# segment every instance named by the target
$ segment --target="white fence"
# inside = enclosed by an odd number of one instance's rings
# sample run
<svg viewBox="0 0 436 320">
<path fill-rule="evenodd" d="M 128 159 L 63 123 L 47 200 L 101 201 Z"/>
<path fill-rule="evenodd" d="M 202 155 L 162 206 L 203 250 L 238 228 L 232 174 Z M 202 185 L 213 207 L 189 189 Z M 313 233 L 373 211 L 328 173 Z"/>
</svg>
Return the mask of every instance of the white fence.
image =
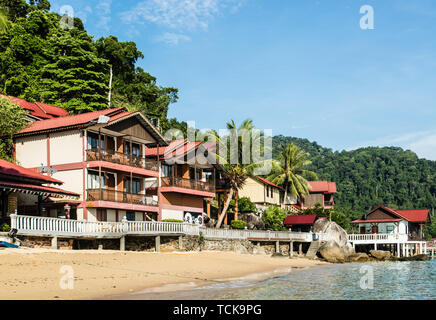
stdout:
<svg viewBox="0 0 436 320">
<path fill-rule="evenodd" d="M 198 225 L 185 223 L 169 222 L 133 221 L 113 222 L 95 222 L 71 220 L 47 217 L 39 217 L 16 215 L 11 215 L 11 227 L 18 230 L 18 234 L 24 235 L 57 236 L 108 237 L 120 237 L 124 235 L 194 235 L 198 236 L 201 232 L 206 239 L 229 239 L 267 240 L 298 241 L 309 242 L 315 239 L 323 240 L 324 235 L 320 234 L 315 235 L 311 233 L 301 232 L 284 232 L 253 230 L 244 230 L 222 229 L 206 228 Z"/>
<path fill-rule="evenodd" d="M 393 242 L 405 242 L 409 239 L 407 234 L 403 234 L 393 233 L 389 234 L 383 233 L 385 234 L 349 234 L 347 239 L 351 242 L 359 244 L 360 243 L 364 244 L 367 243 L 372 243 L 379 242 L 381 243 L 386 242 L 384 243 Z"/>
</svg>

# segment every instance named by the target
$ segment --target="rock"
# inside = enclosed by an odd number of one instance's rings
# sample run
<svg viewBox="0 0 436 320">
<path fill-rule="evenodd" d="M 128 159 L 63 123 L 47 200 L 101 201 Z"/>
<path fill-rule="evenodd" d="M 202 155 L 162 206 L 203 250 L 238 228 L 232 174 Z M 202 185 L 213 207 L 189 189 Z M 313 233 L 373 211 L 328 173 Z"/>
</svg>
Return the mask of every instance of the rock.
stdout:
<svg viewBox="0 0 436 320">
<path fill-rule="evenodd" d="M 429 261 L 430 259 L 431 258 L 424 254 L 419 254 L 421 255 L 418 255 L 407 257 L 396 258 L 395 260 L 400 261 Z"/>
<path fill-rule="evenodd" d="M 253 254 L 256 255 L 266 255 L 266 254 L 265 250 L 263 246 L 262 247 L 260 246 L 254 246 L 253 250 Z"/>
<path fill-rule="evenodd" d="M 247 223 L 246 224 L 247 229 L 252 230 L 262 230 L 266 227 L 265 226 L 260 216 L 254 213 L 243 213 L 239 214 L 238 219 L 243 221 Z"/>
<path fill-rule="evenodd" d="M 210 228 L 214 228 L 217 222 L 215 219 L 209 218 L 209 219 L 206 223 L 206 219 L 205 222 L 206 227 Z"/>
<path fill-rule="evenodd" d="M 246 247 L 241 244 L 237 243 L 236 243 L 233 249 L 235 253 L 240 254 L 247 254 L 249 253 Z"/>
<path fill-rule="evenodd" d="M 336 241 L 332 240 L 330 240 L 320 247 L 319 252 L 322 257 L 329 262 L 337 263 L 338 262 L 344 262 L 347 260 L 348 252 L 344 247 L 345 246 L 340 246 Z"/>
<path fill-rule="evenodd" d="M 352 254 L 347 257 L 347 261 L 350 262 L 365 262 L 370 261 L 370 257 L 365 253 L 354 253 L 356 254 Z"/>
<path fill-rule="evenodd" d="M 389 260 L 391 257 L 391 253 L 389 251 L 375 250 L 370 250 L 370 255 L 378 260 Z"/>
<path fill-rule="evenodd" d="M 281 253 L 276 252 L 274 253 L 273 253 L 271 257 L 286 257 Z"/>
<path fill-rule="evenodd" d="M 333 240 L 341 247 L 345 247 L 348 243 L 348 236 L 345 230 L 339 226 L 339 225 L 334 222 L 331 222 L 327 219 L 318 219 L 314 224 L 312 230 L 313 233 L 323 233 L 327 235 L 329 241 Z"/>
</svg>

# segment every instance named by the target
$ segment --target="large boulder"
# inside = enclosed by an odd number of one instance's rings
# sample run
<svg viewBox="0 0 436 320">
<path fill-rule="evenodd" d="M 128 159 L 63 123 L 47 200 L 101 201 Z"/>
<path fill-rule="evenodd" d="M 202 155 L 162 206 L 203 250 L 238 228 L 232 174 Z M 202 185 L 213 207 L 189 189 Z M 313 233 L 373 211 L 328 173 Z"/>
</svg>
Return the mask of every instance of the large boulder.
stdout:
<svg viewBox="0 0 436 320">
<path fill-rule="evenodd" d="M 370 250 L 370 255 L 376 259 L 379 260 L 389 260 L 391 257 L 391 253 L 389 251 L 377 250 Z"/>
<path fill-rule="evenodd" d="M 346 261 L 348 256 L 348 252 L 345 248 L 345 246 L 341 246 L 334 240 L 330 240 L 320 247 L 319 252 L 322 257 L 329 262 L 337 263 L 341 263 Z"/>
<path fill-rule="evenodd" d="M 371 258 L 367 255 L 369 254 L 363 253 L 354 253 L 356 254 L 352 254 L 347 257 L 347 261 L 350 262 L 366 262 L 371 260 Z"/>
<path fill-rule="evenodd" d="M 314 224 L 312 230 L 313 233 L 322 233 L 326 234 L 328 241 L 335 241 L 339 246 L 344 247 L 348 244 L 348 236 L 345 230 L 337 224 L 326 219 L 318 219 Z"/>
<path fill-rule="evenodd" d="M 266 255 L 266 252 L 263 246 L 254 246 L 253 251 L 253 255 Z"/>
<path fill-rule="evenodd" d="M 241 244 L 240 243 L 236 243 L 233 248 L 234 252 L 238 254 L 247 254 L 249 253 L 247 248 Z"/>
<path fill-rule="evenodd" d="M 396 258 L 395 260 L 400 261 L 429 261 L 430 259 L 430 257 L 424 254 L 419 254 L 421 255 L 418 255 L 407 257 Z"/>
<path fill-rule="evenodd" d="M 265 226 L 260 216 L 254 213 L 242 213 L 238 215 L 238 219 L 243 221 L 247 223 L 246 224 L 247 229 L 252 230 L 261 230 L 265 229 Z"/>
</svg>

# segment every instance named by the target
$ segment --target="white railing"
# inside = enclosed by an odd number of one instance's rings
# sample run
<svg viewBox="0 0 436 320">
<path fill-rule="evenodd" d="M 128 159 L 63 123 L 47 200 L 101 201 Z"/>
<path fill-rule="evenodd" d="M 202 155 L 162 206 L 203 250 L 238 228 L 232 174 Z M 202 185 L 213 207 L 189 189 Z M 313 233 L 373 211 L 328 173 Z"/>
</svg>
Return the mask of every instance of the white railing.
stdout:
<svg viewBox="0 0 436 320">
<path fill-rule="evenodd" d="M 313 240 L 314 234 L 307 232 L 289 232 L 285 231 L 281 232 L 274 231 L 222 229 L 206 228 L 198 225 L 185 223 L 171 222 L 133 221 L 111 222 L 98 222 L 82 221 L 45 217 L 40 217 L 16 215 L 11 216 L 11 227 L 18 230 L 18 234 L 27 235 L 66 236 L 81 236 L 120 237 L 124 235 L 189 235 L 198 236 L 201 232 L 206 239 L 237 239 L 260 240 L 304 241 L 309 242 Z M 323 235 L 317 235 L 318 238 Z"/>
<path fill-rule="evenodd" d="M 359 242 L 363 243 L 368 242 L 368 243 L 373 242 L 385 242 L 392 241 L 396 242 L 400 241 L 401 242 L 409 240 L 407 234 L 403 234 L 393 233 L 388 234 L 384 233 L 385 234 L 349 234 L 347 239 L 351 242 Z"/>
</svg>

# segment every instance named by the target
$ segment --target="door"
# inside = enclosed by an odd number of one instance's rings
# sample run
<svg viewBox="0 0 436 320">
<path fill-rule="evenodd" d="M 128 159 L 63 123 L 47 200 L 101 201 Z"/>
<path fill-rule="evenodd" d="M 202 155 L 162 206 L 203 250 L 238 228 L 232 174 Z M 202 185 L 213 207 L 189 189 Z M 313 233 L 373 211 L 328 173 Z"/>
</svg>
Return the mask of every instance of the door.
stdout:
<svg viewBox="0 0 436 320">
<path fill-rule="evenodd" d="M 361 226 L 360 229 L 360 234 L 365 234 L 366 232 L 366 227 L 365 226 Z"/>
<path fill-rule="evenodd" d="M 371 227 L 371 233 L 376 234 L 378 233 L 378 227 L 379 226 L 375 225 Z"/>
</svg>

